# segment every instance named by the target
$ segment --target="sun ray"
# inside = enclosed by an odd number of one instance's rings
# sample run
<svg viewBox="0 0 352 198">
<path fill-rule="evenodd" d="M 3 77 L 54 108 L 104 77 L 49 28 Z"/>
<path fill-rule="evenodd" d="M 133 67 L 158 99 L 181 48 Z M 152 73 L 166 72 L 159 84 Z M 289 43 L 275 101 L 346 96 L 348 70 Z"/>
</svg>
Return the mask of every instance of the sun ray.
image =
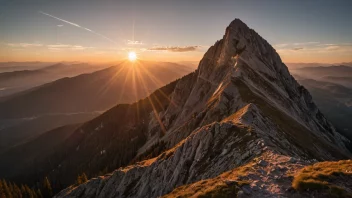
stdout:
<svg viewBox="0 0 352 198">
<path fill-rule="evenodd" d="M 152 107 L 154 115 L 158 122 L 160 126 L 161 130 L 164 136 L 166 133 L 166 129 L 161 120 L 158 113 L 157 109 L 156 109 L 152 99 L 150 96 L 150 94 L 146 86 L 145 85 L 143 78 L 142 78 L 139 76 L 138 76 L 141 80 L 142 81 L 141 84 L 145 90 L 148 94 L 148 96 L 147 97 Z"/>
<path fill-rule="evenodd" d="M 137 71 L 139 72 L 140 77 L 144 79 L 144 78 L 149 77 L 150 81 L 156 85 L 157 86 L 157 90 L 171 103 L 171 100 L 165 95 L 167 94 L 165 94 L 159 89 L 164 85 L 160 85 L 158 84 L 154 81 L 153 81 L 152 77 L 155 77 L 151 75 L 147 69 L 142 66 L 140 66 Z M 164 108 L 162 104 L 159 99 L 160 98 L 156 98 L 156 100 L 160 106 L 160 108 L 164 109 Z M 142 70 L 146 73 L 143 74 L 145 75 L 141 74 L 141 70 Z"/>
<path fill-rule="evenodd" d="M 124 81 L 122 85 L 122 89 L 120 93 L 120 96 L 117 102 L 121 102 L 122 100 L 122 98 L 125 92 L 126 85 L 129 79 L 130 73 L 133 72 L 132 69 L 128 69 L 128 71 L 126 75 L 125 74 L 125 78 Z M 133 80 L 132 78 L 132 82 L 133 84 Z"/>
<path fill-rule="evenodd" d="M 107 92 L 109 88 L 113 83 L 117 83 L 115 80 L 121 81 L 122 87 L 117 102 L 121 102 L 122 99 L 126 92 L 127 85 L 131 85 L 131 92 L 134 92 L 133 98 L 134 97 L 137 104 L 136 109 L 137 107 L 137 117 L 139 117 L 140 111 L 138 101 L 141 97 L 147 97 L 147 99 L 151 105 L 154 115 L 160 126 L 162 134 L 166 134 L 166 129 L 158 113 L 159 109 L 163 109 L 165 108 L 159 97 L 155 95 L 151 95 L 151 90 L 149 89 L 149 85 L 154 84 L 159 88 L 165 85 L 159 79 L 155 77 L 152 72 L 139 61 L 137 60 L 134 62 L 128 63 L 128 58 L 119 64 L 120 68 L 118 68 L 116 72 L 108 81 L 103 87 L 100 93 L 103 94 Z M 159 89 L 155 90 L 158 92 L 169 101 L 169 104 L 177 106 L 164 92 Z M 143 91 L 137 91 L 141 89 Z M 125 77 L 123 78 L 123 74 Z"/>
<path fill-rule="evenodd" d="M 173 106 L 177 107 L 177 104 L 173 101 L 171 100 L 169 96 L 168 96 L 160 89 L 158 89 L 160 88 L 165 85 L 166 84 L 164 84 L 151 73 L 145 68 L 143 67 L 139 67 L 142 69 L 146 72 L 148 76 L 157 87 L 159 87 L 157 90 L 158 91 L 171 103 L 169 104 L 175 105 Z"/>
<path fill-rule="evenodd" d="M 136 70 L 136 71 L 138 74 L 139 79 L 143 82 L 140 83 L 144 84 L 144 85 L 147 90 L 148 88 L 147 93 L 150 97 L 150 93 L 148 87 L 146 85 L 145 77 L 148 77 L 145 75 L 141 74 L 141 70 L 139 69 Z M 155 98 L 156 101 L 161 109 L 162 109 L 164 108 L 162 104 L 158 98 Z"/>
<path fill-rule="evenodd" d="M 103 95 L 107 92 L 109 87 L 113 84 L 116 79 L 123 70 L 127 68 L 126 67 L 124 63 L 127 61 L 126 60 L 122 61 L 120 64 L 116 65 L 121 67 L 117 69 L 119 70 L 115 72 L 113 76 L 110 77 L 110 78 L 101 89 L 98 93 L 99 93 L 98 96 L 103 97 Z"/>
<path fill-rule="evenodd" d="M 118 65 L 121 67 L 117 69 L 119 70 L 115 72 L 105 84 L 106 85 L 102 86 L 101 90 L 99 91 L 99 95 L 103 95 L 107 92 L 111 85 L 112 85 L 119 75 L 125 68 L 126 67 L 122 65 Z"/>
</svg>

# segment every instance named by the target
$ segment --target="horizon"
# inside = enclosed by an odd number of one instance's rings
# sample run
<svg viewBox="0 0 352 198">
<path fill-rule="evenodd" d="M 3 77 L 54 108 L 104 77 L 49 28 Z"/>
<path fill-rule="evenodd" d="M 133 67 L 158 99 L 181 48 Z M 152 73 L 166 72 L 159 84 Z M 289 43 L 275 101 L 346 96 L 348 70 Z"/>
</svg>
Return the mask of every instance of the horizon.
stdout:
<svg viewBox="0 0 352 198">
<path fill-rule="evenodd" d="M 111 62 L 125 59 L 130 51 L 134 51 L 139 59 L 169 62 L 200 61 L 207 49 L 223 37 L 226 27 L 237 17 L 265 38 L 276 49 L 284 63 L 310 63 L 333 64 L 347 62 L 352 62 L 350 55 L 352 51 L 352 22 L 349 20 L 352 16 L 348 9 L 352 4 L 351 2 L 340 0 L 338 4 L 327 1 L 293 2 L 269 1 L 264 4 L 260 1 L 251 1 L 247 2 L 223 0 L 218 2 L 204 1 L 200 4 L 186 1 L 170 2 L 162 2 L 155 0 L 147 2 L 141 1 L 119 2 L 69 1 L 51 2 L 40 0 L 27 1 L 18 0 L 3 2 L 0 8 L 0 26 L 5 28 L 0 34 L 0 62 L 59 62 L 66 61 Z"/>
<path fill-rule="evenodd" d="M 109 61 L 81 61 L 77 60 L 67 61 L 64 60 L 60 61 L 42 61 L 38 60 L 28 61 L 0 61 L 0 67 L 1 69 L 3 63 L 4 67 L 8 67 L 7 63 L 8 64 L 16 65 L 19 64 L 18 66 L 25 66 L 23 67 L 29 66 L 24 64 L 46 64 L 44 65 L 49 66 L 52 64 L 72 64 L 70 65 L 79 64 L 90 64 L 95 65 L 93 64 L 104 66 L 114 66 L 127 60 L 126 58 L 124 59 Z M 352 61 L 348 62 L 337 62 L 333 63 L 311 62 L 283 62 L 288 68 L 289 69 L 293 69 L 307 67 L 320 67 L 341 66 L 345 66 L 352 67 Z M 166 61 L 168 60 L 160 61 L 156 60 L 142 59 L 138 58 L 138 62 L 142 63 L 143 62 L 169 63 L 173 63 L 186 66 L 194 67 L 195 70 L 198 66 L 201 59 L 196 61 L 182 61 L 184 60 L 176 61 Z"/>
</svg>

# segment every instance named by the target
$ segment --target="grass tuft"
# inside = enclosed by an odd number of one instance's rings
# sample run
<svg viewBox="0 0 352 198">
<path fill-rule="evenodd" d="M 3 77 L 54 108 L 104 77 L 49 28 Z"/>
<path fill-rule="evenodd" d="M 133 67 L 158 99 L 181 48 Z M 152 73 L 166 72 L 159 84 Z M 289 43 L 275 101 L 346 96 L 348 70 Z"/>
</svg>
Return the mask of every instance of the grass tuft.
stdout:
<svg viewBox="0 0 352 198">
<path fill-rule="evenodd" d="M 296 174 L 293 180 L 292 185 L 293 188 L 299 191 L 303 191 L 314 190 L 321 191 L 327 193 L 332 196 L 337 197 L 352 197 L 352 194 L 347 191 L 343 185 L 345 182 L 350 183 L 352 180 L 352 160 L 340 160 L 342 161 L 326 162 L 321 162 L 304 168 Z"/>
</svg>

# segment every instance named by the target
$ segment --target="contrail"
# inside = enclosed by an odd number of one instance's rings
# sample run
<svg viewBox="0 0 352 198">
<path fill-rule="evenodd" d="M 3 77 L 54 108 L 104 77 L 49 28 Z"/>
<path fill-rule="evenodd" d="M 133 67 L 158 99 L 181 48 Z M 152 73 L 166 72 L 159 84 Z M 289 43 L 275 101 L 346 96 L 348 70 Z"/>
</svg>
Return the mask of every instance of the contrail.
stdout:
<svg viewBox="0 0 352 198">
<path fill-rule="evenodd" d="M 75 23 L 62 19 L 49 14 L 41 11 L 39 11 L 39 13 L 50 17 L 66 23 L 79 28 L 90 32 L 103 38 L 110 41 L 110 42 L 114 42 L 112 43 L 117 44 L 115 41 L 103 35 L 92 30 L 85 27 L 79 25 Z"/>
</svg>

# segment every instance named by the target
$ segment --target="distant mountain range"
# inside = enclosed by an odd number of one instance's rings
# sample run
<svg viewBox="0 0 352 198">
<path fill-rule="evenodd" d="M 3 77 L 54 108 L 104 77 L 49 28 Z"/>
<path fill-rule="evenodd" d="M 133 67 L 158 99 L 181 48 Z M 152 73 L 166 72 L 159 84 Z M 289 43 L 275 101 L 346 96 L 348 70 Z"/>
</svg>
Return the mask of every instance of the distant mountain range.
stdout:
<svg viewBox="0 0 352 198">
<path fill-rule="evenodd" d="M 316 78 L 316 77 L 333 76 L 346 77 L 350 77 L 352 74 L 352 67 L 348 66 L 341 65 L 339 66 L 331 66 L 311 67 L 306 67 L 298 69 L 292 70 L 293 73 L 296 73 L 303 76 L 308 76 Z"/>
<path fill-rule="evenodd" d="M 340 84 L 347 87 L 352 88 L 352 77 L 350 76 L 341 76 L 343 77 L 339 76 L 326 76 L 322 77 L 322 80 L 329 82 Z"/>
<path fill-rule="evenodd" d="M 135 63 L 125 62 L 115 66 L 88 74 L 84 74 L 69 78 L 65 78 L 36 87 L 7 97 L 0 102 L 0 119 L 6 119 L 21 118 L 54 113 L 67 113 L 88 112 L 106 110 L 119 103 L 128 103 L 136 101 L 141 98 L 145 97 L 150 93 L 161 86 L 174 80 L 192 71 L 192 69 L 186 66 L 173 63 L 159 62 L 143 62 Z M 41 73 L 50 70 L 57 70 L 58 64 L 35 72 Z M 71 66 L 68 67 L 69 72 L 72 72 Z M 61 73 L 65 71 L 60 68 Z"/>
<path fill-rule="evenodd" d="M 102 111 L 110 108 L 118 103 L 130 103 L 146 96 L 152 91 L 169 82 L 181 77 L 193 70 L 187 66 L 172 63 L 139 61 L 141 62 L 134 64 L 127 62 L 98 71 L 69 78 L 65 78 L 52 82 L 2 98 L 0 102 L 0 153 L 16 145 L 25 143 L 52 129 L 65 125 L 86 122 L 100 114 L 95 111 Z M 39 72 L 55 71 L 59 70 L 62 73 L 72 74 L 75 66 L 70 65 L 64 66 L 60 64 L 42 68 Z"/>
<path fill-rule="evenodd" d="M 0 120 L 0 153 L 1 153 L 10 148 L 30 141 L 36 138 L 42 134 L 55 128 L 60 127 L 65 125 L 81 123 L 85 122 L 94 118 L 101 114 L 98 112 L 84 112 L 86 113 L 64 114 L 52 114 L 34 117 L 18 119 L 12 119 Z"/>
<path fill-rule="evenodd" d="M 351 120 L 352 114 L 352 67 L 348 66 L 338 65 L 340 66 L 327 66 L 311 67 L 296 69 L 291 70 L 296 79 L 309 90 L 312 95 L 314 100 L 318 106 L 326 116 L 334 125 L 342 133 L 352 140 L 352 124 Z"/>
<path fill-rule="evenodd" d="M 84 73 L 90 73 L 99 70 L 103 69 L 105 67 L 83 63 L 68 64 L 66 63 L 60 63 L 44 66 L 45 63 L 39 65 L 35 67 L 27 66 L 20 67 L 26 70 L 11 71 L 0 73 L 0 97 L 8 96 L 9 95 L 46 83 L 65 77 L 70 77 L 78 75 Z M 1 72 L 1 66 L 0 69 Z"/>
<path fill-rule="evenodd" d="M 351 120 L 352 116 L 352 89 L 343 86 L 338 84 L 310 79 L 299 79 L 298 82 L 308 89 L 312 95 L 315 102 L 319 108 L 324 114 L 333 124 L 338 130 L 352 141 L 352 124 Z"/>
<path fill-rule="evenodd" d="M 341 65 L 337 66 L 328 66 L 312 67 L 308 67 L 296 69 L 291 69 L 291 71 L 294 75 L 299 76 L 302 78 L 311 79 L 339 84 L 349 88 L 352 88 L 352 67 L 350 66 Z"/>
<path fill-rule="evenodd" d="M 31 70 L 40 69 L 40 68 L 55 64 L 56 63 L 48 62 L 30 62 L 26 61 L 28 62 L 0 62 L 0 73 L 7 72 L 17 71 L 24 70 Z"/>
<path fill-rule="evenodd" d="M 352 62 L 342 62 L 340 63 L 336 63 L 332 64 L 328 63 L 286 63 L 287 67 L 291 70 L 294 69 L 298 69 L 308 67 L 321 67 L 334 66 L 338 66 L 342 65 L 347 66 L 352 66 Z"/>
</svg>

